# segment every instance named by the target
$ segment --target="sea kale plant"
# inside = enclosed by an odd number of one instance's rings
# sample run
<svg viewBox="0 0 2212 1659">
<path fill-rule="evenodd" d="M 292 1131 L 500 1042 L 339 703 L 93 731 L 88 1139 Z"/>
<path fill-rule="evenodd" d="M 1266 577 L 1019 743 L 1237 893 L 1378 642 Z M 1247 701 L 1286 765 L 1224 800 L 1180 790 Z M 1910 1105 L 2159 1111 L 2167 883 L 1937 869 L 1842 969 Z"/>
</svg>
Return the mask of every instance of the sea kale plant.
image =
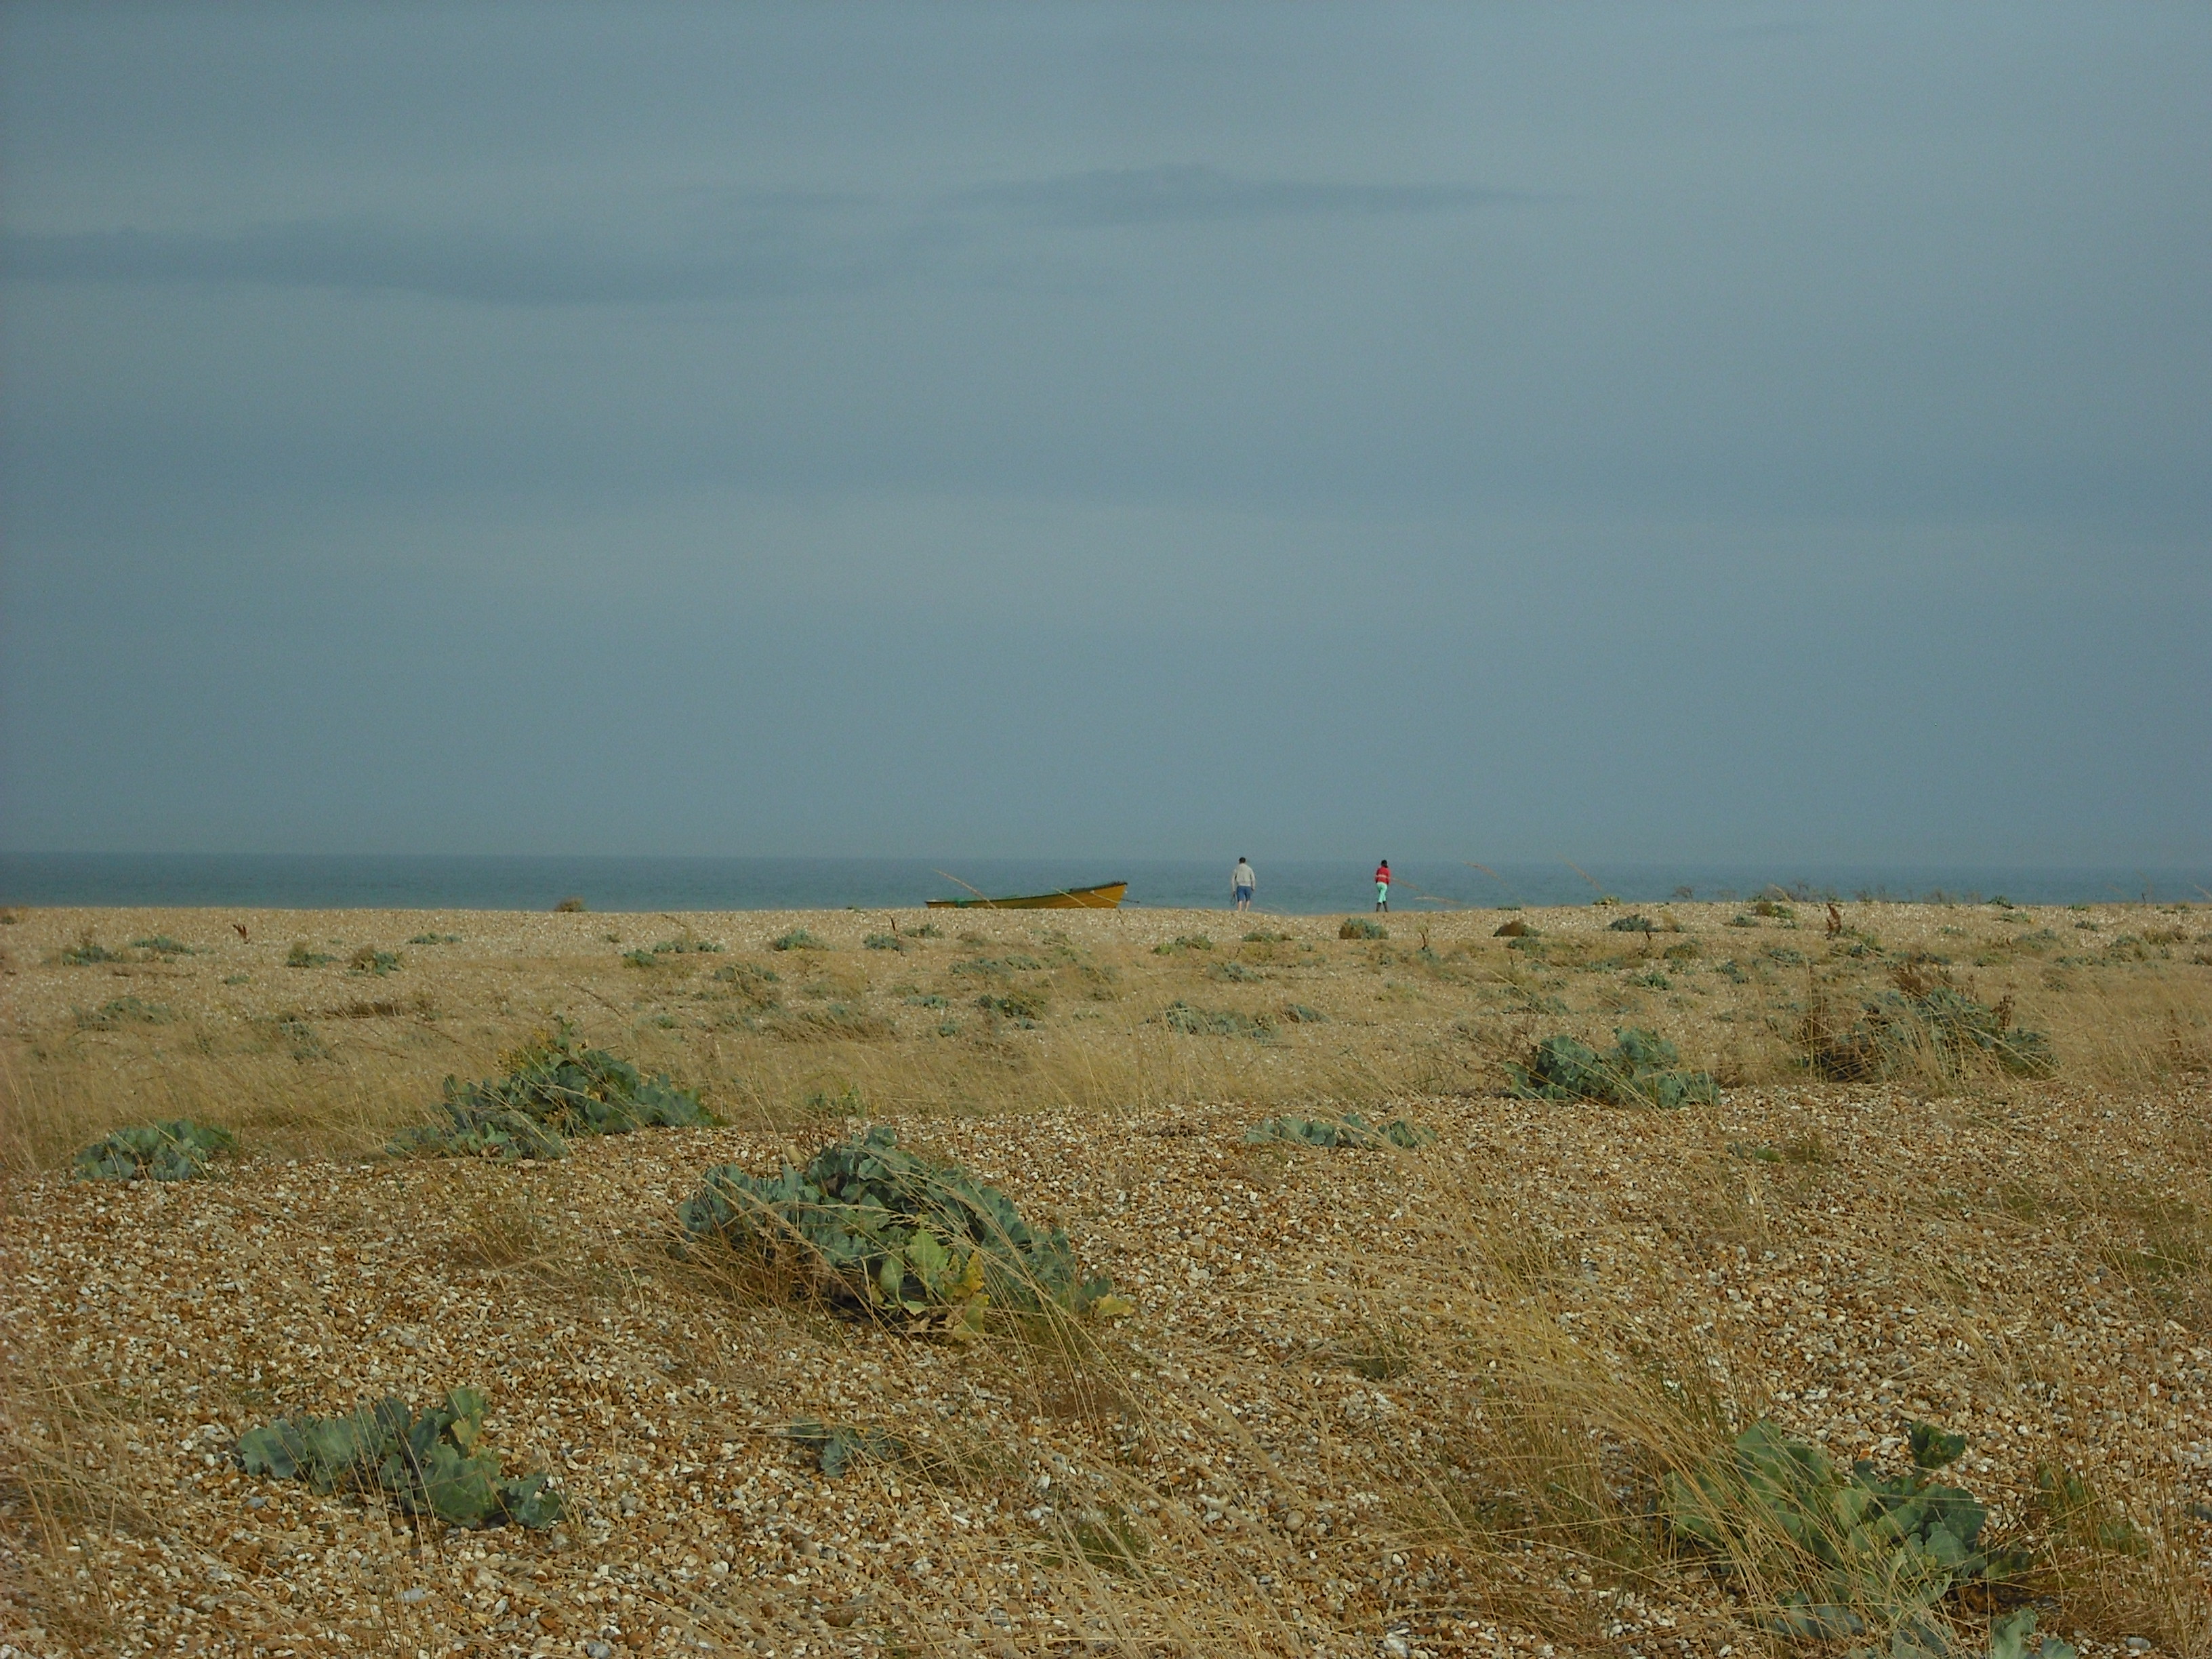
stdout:
<svg viewBox="0 0 2212 1659">
<path fill-rule="evenodd" d="M 1381 1125 L 1370 1125 L 1358 1112 L 1348 1112 L 1340 1118 L 1316 1118 L 1287 1115 L 1270 1117 L 1247 1128 L 1243 1139 L 1249 1144 L 1290 1144 L 1324 1148 L 1375 1149 L 1385 1145 L 1413 1151 L 1436 1139 L 1434 1133 L 1399 1118 Z"/>
<path fill-rule="evenodd" d="M 240 1436 L 234 1454 L 247 1475 L 307 1481 L 318 1493 L 344 1489 L 383 1493 L 407 1514 L 430 1516 L 452 1525 L 473 1528 L 512 1522 L 526 1528 L 545 1528 L 561 1517 L 563 1500 L 544 1474 L 503 1479 L 497 1454 L 481 1446 L 486 1397 L 476 1389 L 450 1390 L 442 1404 L 418 1415 L 396 1396 L 345 1416 L 322 1418 L 304 1414 L 285 1417 Z"/>
<path fill-rule="evenodd" d="M 2013 1578 L 2027 1569 L 2025 1557 L 1989 1547 L 1984 1539 L 1987 1508 L 1964 1489 L 1941 1482 L 1936 1474 L 1964 1452 L 1966 1438 L 1920 1423 L 1910 1426 L 1911 1468 L 1891 1477 L 1863 1460 L 1840 1474 L 1821 1449 L 1761 1419 L 1700 1468 L 1662 1476 L 1661 1519 L 1677 1542 L 1711 1553 L 1761 1601 L 1758 1622 L 1777 1635 L 1801 1641 L 1880 1637 L 1890 1659 L 1943 1659 L 1954 1651 L 1938 1607 L 1960 1586 Z M 2014 1618 L 1991 1633 L 1996 1654 L 2022 1655 L 2033 1622 Z M 2043 1659 L 2070 1659 L 2071 1648 L 2045 1640 Z"/>
<path fill-rule="evenodd" d="M 1710 1073 L 1680 1070 L 1680 1054 L 1673 1043 L 1645 1030 L 1616 1029 L 1614 1044 L 1602 1054 L 1565 1034 L 1547 1038 L 1535 1045 L 1525 1063 L 1507 1065 L 1510 1093 L 1523 1098 L 1600 1101 L 1621 1105 L 1652 1105 L 1670 1109 L 1694 1103 L 1709 1104 L 1718 1101 L 1717 1087 Z"/>
<path fill-rule="evenodd" d="M 1940 970 L 1933 975 L 1914 963 L 1900 963 L 1892 971 L 1896 988 L 1864 1005 L 1858 1020 L 1838 1030 L 1816 1015 L 1808 1018 L 1802 1033 L 1810 1068 L 1820 1076 L 1842 1081 L 1871 1080 L 1911 1070 L 1922 1060 L 1930 1060 L 1947 1075 L 1955 1075 L 1979 1066 L 2027 1076 L 2051 1076 L 2057 1065 L 2046 1034 L 2014 1024 L 2010 997 L 1988 1006 L 1963 992 Z"/>
<path fill-rule="evenodd" d="M 73 1165 L 77 1179 L 129 1182 L 142 1179 L 166 1182 L 200 1179 L 206 1175 L 209 1160 L 235 1147 L 235 1137 L 228 1130 L 180 1119 L 123 1128 L 79 1151 Z"/>
<path fill-rule="evenodd" d="M 699 1193 L 680 1207 L 680 1224 L 692 1241 L 715 1241 L 793 1271 L 809 1289 L 842 1306 L 900 1322 L 933 1323 L 954 1333 L 980 1329 L 988 1306 L 1033 1313 L 1052 1307 L 1110 1315 L 1130 1310 L 1104 1276 L 1081 1277 L 1064 1231 L 1031 1229 L 1003 1194 L 957 1167 L 902 1149 L 892 1129 L 880 1126 L 820 1149 L 801 1170 L 787 1165 L 775 1176 L 757 1178 L 733 1164 L 710 1170 Z"/>
<path fill-rule="evenodd" d="M 464 1086 L 448 1076 L 441 1106 L 448 1121 L 408 1129 L 394 1140 L 392 1151 L 403 1154 L 481 1157 L 499 1160 L 560 1158 L 565 1152 L 565 1137 L 624 1133 L 645 1127 L 699 1127 L 717 1122 L 694 1091 L 681 1088 L 664 1074 L 645 1075 L 634 1065 L 603 1049 L 587 1047 L 568 1022 L 556 1019 L 555 1027 L 503 1057 L 503 1075 Z"/>
</svg>

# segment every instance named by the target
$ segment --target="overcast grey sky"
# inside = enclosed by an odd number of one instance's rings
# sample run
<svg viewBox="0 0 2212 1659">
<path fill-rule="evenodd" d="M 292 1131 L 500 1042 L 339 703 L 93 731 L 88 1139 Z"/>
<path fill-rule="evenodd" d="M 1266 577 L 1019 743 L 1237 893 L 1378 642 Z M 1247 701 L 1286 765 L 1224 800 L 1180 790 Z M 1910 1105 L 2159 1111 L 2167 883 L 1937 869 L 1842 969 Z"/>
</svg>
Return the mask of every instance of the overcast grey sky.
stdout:
<svg viewBox="0 0 2212 1659">
<path fill-rule="evenodd" d="M 2179 862 L 2212 856 L 2212 17 L 2197 5 L 1259 6 L 0 6 L 0 843 L 15 849 L 1328 855 Z"/>
</svg>

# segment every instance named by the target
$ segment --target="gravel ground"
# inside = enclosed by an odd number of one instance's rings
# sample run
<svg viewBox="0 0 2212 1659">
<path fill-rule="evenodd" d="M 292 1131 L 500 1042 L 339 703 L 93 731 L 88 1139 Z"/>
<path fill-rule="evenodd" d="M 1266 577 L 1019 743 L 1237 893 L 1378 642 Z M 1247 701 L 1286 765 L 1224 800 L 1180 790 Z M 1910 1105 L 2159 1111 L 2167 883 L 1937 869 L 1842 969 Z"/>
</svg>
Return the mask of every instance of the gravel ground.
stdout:
<svg viewBox="0 0 2212 1659">
<path fill-rule="evenodd" d="M 311 1653 L 933 1652 L 1713 1654 L 1766 1650 L 1741 1611 L 1695 1562 L 1648 1561 L 1632 1572 L 1536 1534 L 1501 1550 L 1437 1520 L 1486 1479 L 1479 1446 L 1532 1320 L 1599 1377 L 1670 1365 L 1849 1456 L 1894 1460 L 1906 1419 L 1926 1415 L 1972 1437 L 1960 1474 L 2012 1527 L 2027 1523 L 2039 1462 L 2091 1471 L 2106 1501 L 2207 1559 L 2212 1498 L 2212 1377 L 2201 1257 L 2179 1274 L 2175 1227 L 2202 1229 L 2202 1088 L 2118 1100 L 2021 1084 L 2000 1101 L 1836 1088 L 1729 1091 L 1722 1105 L 1668 1115 L 1477 1097 L 1403 1103 L 1440 1139 L 1418 1156 L 1246 1147 L 1248 1111 L 1221 1105 L 900 1127 L 1003 1187 L 1029 1217 L 1055 1216 L 1138 1306 L 1073 1359 L 1034 1334 L 952 1344 L 854 1326 L 671 1255 L 672 1212 L 707 1165 L 810 1152 L 740 1130 L 662 1131 L 577 1145 L 564 1162 L 529 1166 L 240 1161 L 214 1182 L 165 1188 L 13 1182 L 0 1247 L 0 1359 L 14 1374 L 9 1439 L 21 1476 L 9 1501 L 0 1638 L 15 1651 Z M 569 1516 L 550 1533 L 423 1531 L 374 1504 L 243 1477 L 225 1454 L 240 1430 L 285 1409 L 340 1410 L 390 1391 L 421 1405 L 463 1382 L 490 1394 L 489 1435 L 512 1468 L 556 1471 Z M 807 1417 L 891 1431 L 907 1451 L 831 1480 L 779 1430 Z M 76 1498 L 128 1504 L 39 1526 L 33 1503 Z M 2085 1654 L 2129 1652 L 2118 1628 L 2076 1628 Z"/>
</svg>

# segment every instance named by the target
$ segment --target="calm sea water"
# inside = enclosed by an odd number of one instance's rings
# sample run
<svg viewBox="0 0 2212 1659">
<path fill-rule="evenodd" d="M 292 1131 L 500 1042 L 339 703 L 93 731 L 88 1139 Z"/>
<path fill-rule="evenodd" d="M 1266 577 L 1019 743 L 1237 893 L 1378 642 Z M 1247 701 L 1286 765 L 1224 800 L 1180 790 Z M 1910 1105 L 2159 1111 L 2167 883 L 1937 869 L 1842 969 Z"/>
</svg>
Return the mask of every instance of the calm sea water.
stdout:
<svg viewBox="0 0 2212 1659">
<path fill-rule="evenodd" d="M 1126 878 L 1132 907 L 1226 907 L 1231 857 L 1212 860 L 931 860 L 853 859 L 73 854 L 0 854 L 0 903 L 21 905 L 544 909 L 573 895 L 597 912 L 910 907 L 932 897 L 965 896 L 961 881 L 989 894 L 1014 895 Z M 2001 895 L 2020 903 L 2212 900 L 2212 869 L 2029 868 L 1962 866 L 1682 865 L 1586 864 L 1587 876 L 1564 864 L 1496 864 L 1487 872 L 1456 862 L 1409 860 L 1395 865 L 1395 909 L 1582 902 L 1603 891 L 1632 902 L 1749 896 L 1773 886 L 1802 896 L 1985 898 Z M 1259 910 L 1317 915 L 1369 908 L 1371 865 L 1361 860 L 1257 860 Z"/>
</svg>

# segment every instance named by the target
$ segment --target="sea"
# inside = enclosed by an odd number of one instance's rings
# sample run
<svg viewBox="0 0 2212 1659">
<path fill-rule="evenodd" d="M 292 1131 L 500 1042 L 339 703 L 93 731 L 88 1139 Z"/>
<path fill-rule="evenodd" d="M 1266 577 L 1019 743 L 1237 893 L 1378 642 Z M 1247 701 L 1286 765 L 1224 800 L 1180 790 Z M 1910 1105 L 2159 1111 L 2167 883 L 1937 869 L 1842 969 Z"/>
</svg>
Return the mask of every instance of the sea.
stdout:
<svg viewBox="0 0 2212 1659">
<path fill-rule="evenodd" d="M 1232 860 L 556 856 L 193 854 L 0 853 L 0 903 L 10 906 L 548 909 L 572 897 L 593 912 L 658 912 L 909 908 L 932 898 L 1013 896 L 1126 879 L 1128 908 L 1228 908 Z M 1394 861 L 1395 911 L 1584 903 L 1606 894 L 1633 904 L 1680 899 L 1730 900 L 1777 894 L 1803 899 L 2008 901 L 2021 904 L 2212 902 L 2212 868 L 1824 865 L 1813 863 L 1680 864 L 1544 861 L 1478 864 L 1452 859 Z M 1363 860 L 1256 860 L 1260 913 L 1334 914 L 1370 908 L 1372 866 Z"/>
</svg>

